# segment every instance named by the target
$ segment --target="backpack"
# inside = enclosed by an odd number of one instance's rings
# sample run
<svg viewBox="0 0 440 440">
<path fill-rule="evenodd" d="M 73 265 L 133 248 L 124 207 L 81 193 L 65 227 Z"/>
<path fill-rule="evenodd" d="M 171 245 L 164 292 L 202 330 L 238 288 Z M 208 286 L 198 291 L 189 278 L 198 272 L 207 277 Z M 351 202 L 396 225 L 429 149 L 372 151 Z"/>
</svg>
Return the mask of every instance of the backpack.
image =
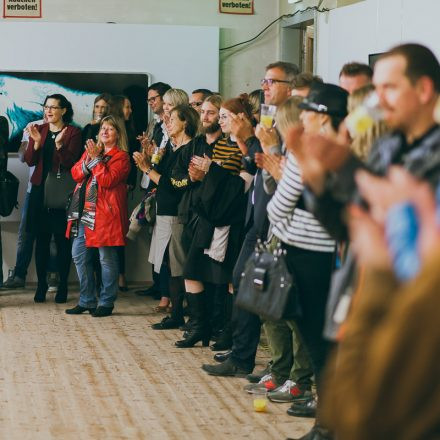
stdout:
<svg viewBox="0 0 440 440">
<path fill-rule="evenodd" d="M 19 181 L 10 171 L 6 171 L 0 174 L 0 216 L 4 217 L 8 217 L 12 212 L 14 208 L 18 208 L 18 195 Z"/>
</svg>

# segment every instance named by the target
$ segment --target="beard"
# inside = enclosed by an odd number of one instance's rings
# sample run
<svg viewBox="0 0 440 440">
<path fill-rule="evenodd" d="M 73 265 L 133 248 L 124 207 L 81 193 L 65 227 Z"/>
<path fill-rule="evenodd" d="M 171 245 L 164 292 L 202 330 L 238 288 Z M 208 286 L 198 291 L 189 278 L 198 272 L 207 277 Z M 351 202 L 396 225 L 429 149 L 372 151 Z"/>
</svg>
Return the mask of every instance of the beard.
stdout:
<svg viewBox="0 0 440 440">
<path fill-rule="evenodd" d="M 205 134 L 211 134 L 217 132 L 220 128 L 218 121 L 217 121 L 205 127 L 204 125 L 202 128 L 202 133 Z"/>
</svg>

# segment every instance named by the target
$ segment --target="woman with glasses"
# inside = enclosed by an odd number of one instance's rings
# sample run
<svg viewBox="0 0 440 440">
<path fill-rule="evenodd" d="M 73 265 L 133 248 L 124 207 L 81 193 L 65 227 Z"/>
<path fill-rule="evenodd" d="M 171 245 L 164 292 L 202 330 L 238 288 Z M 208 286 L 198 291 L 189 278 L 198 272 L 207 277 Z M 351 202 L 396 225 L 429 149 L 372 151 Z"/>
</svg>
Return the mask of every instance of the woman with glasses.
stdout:
<svg viewBox="0 0 440 440">
<path fill-rule="evenodd" d="M 43 107 L 46 123 L 39 125 L 32 125 L 28 127 L 29 137 L 29 144 L 25 154 L 25 161 L 30 166 L 35 166 L 35 170 L 31 178 L 32 185 L 29 202 L 27 226 L 27 231 L 35 233 L 36 238 L 35 259 L 38 283 L 34 298 L 34 302 L 45 302 L 48 288 L 47 279 L 47 264 L 50 253 L 50 242 L 53 234 L 57 249 L 57 263 L 60 280 L 57 293 L 55 297 L 55 303 L 66 303 L 68 291 L 67 284 L 71 260 L 71 249 L 70 242 L 65 236 L 67 221 L 65 208 L 52 209 L 45 206 L 45 183 L 49 173 L 70 173 L 70 169 L 80 156 L 82 150 L 80 129 L 71 125 L 73 110 L 70 102 L 62 94 L 54 94 L 46 97 Z M 66 203 L 68 195 L 66 192 Z"/>
<path fill-rule="evenodd" d="M 224 135 L 213 147 L 212 158 L 195 156 L 190 164 L 190 178 L 202 181 L 196 197 L 193 198 L 193 209 L 198 216 L 193 232 L 184 271 L 185 285 L 189 307 L 191 326 L 184 339 L 177 341 L 175 345 L 180 348 L 192 347 L 201 340 L 203 345 L 208 345 L 213 332 L 218 337 L 230 317 L 225 314 L 229 284 L 232 280 L 232 272 L 241 247 L 242 228 L 246 206 L 244 186 L 244 181 L 239 175 L 242 169 L 242 153 L 232 132 L 233 117 L 244 118 L 250 122 L 252 118 L 252 111 L 247 95 L 243 94 L 236 98 L 230 99 L 222 103 L 219 113 L 219 124 Z"/>
<path fill-rule="evenodd" d="M 191 159 L 194 155 L 203 156 L 209 152 L 209 147 L 202 137 L 196 137 L 200 119 L 197 112 L 188 105 L 178 105 L 171 111 L 168 124 L 167 124 L 169 135 L 174 141 L 168 141 L 164 155 L 157 167 L 153 168 L 149 157 L 146 153 L 135 152 L 134 158 L 137 165 L 142 171 L 148 174 L 151 180 L 157 184 L 156 200 L 157 214 L 153 231 L 149 257 L 149 261 L 154 265 L 154 269 L 158 274 L 164 262 L 168 269 L 170 277 L 169 284 L 169 289 L 172 305 L 171 316 L 152 326 L 155 330 L 175 329 L 184 324 L 182 303 L 184 294 L 183 271 L 186 255 L 182 240 L 184 226 L 178 217 L 178 206 L 183 196 L 192 185 L 188 172 Z"/>
<path fill-rule="evenodd" d="M 163 104 L 163 121 L 162 125 L 164 129 L 162 134 L 163 134 L 160 144 L 151 144 L 151 148 L 147 149 L 147 155 L 151 157 L 156 146 L 159 147 L 159 154 L 162 159 L 170 152 L 167 151 L 180 143 L 179 139 L 174 136 L 175 130 L 170 124 L 170 116 L 173 109 L 179 106 L 188 106 L 189 100 L 187 93 L 183 89 L 169 88 L 164 94 L 162 98 Z M 165 312 L 168 310 L 170 303 L 170 298 L 165 295 L 169 294 L 165 290 L 161 289 L 161 298 L 159 303 L 155 310 L 157 312 Z M 168 285 L 166 274 L 170 271 L 168 267 L 162 267 L 164 268 L 158 267 L 154 267 L 154 272 L 161 275 L 161 284 Z M 153 165 L 154 169 L 157 165 Z M 151 180 L 155 181 L 149 176 Z"/>
</svg>

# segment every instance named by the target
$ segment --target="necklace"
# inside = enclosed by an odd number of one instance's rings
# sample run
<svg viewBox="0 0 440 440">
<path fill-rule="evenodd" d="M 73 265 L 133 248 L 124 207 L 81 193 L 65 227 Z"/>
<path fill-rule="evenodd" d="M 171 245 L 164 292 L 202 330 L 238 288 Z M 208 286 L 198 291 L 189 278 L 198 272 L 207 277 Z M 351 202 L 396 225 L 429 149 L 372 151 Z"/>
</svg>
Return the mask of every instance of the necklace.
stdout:
<svg viewBox="0 0 440 440">
<path fill-rule="evenodd" d="M 51 138 L 54 139 L 57 137 L 57 136 L 61 131 L 63 127 L 62 127 L 56 131 L 53 131 L 49 129 L 49 130 L 51 134 Z"/>
</svg>

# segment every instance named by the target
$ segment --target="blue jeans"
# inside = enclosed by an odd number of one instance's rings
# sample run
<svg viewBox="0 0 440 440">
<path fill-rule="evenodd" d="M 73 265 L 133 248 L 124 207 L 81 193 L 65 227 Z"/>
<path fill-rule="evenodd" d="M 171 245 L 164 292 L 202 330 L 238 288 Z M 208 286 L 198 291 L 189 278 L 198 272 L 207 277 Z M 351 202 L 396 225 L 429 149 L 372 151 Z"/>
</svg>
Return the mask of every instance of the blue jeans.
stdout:
<svg viewBox="0 0 440 440">
<path fill-rule="evenodd" d="M 118 260 L 117 247 L 110 246 L 100 247 L 98 249 L 102 275 L 102 280 L 99 303 L 96 296 L 96 285 L 94 276 L 93 257 L 93 253 L 92 248 L 87 248 L 85 240 L 84 225 L 80 223 L 78 236 L 74 239 L 72 249 L 72 255 L 77 271 L 80 284 L 80 293 L 79 306 L 89 308 L 95 308 L 96 306 L 113 307 L 117 296 L 118 286 Z"/>
<path fill-rule="evenodd" d="M 23 204 L 22 209 L 22 213 L 18 232 L 17 243 L 17 250 L 15 270 L 14 275 L 22 279 L 26 278 L 28 268 L 32 257 L 35 238 L 35 234 L 26 231 L 27 214 L 29 202 L 30 193 L 27 192 Z"/>
</svg>

